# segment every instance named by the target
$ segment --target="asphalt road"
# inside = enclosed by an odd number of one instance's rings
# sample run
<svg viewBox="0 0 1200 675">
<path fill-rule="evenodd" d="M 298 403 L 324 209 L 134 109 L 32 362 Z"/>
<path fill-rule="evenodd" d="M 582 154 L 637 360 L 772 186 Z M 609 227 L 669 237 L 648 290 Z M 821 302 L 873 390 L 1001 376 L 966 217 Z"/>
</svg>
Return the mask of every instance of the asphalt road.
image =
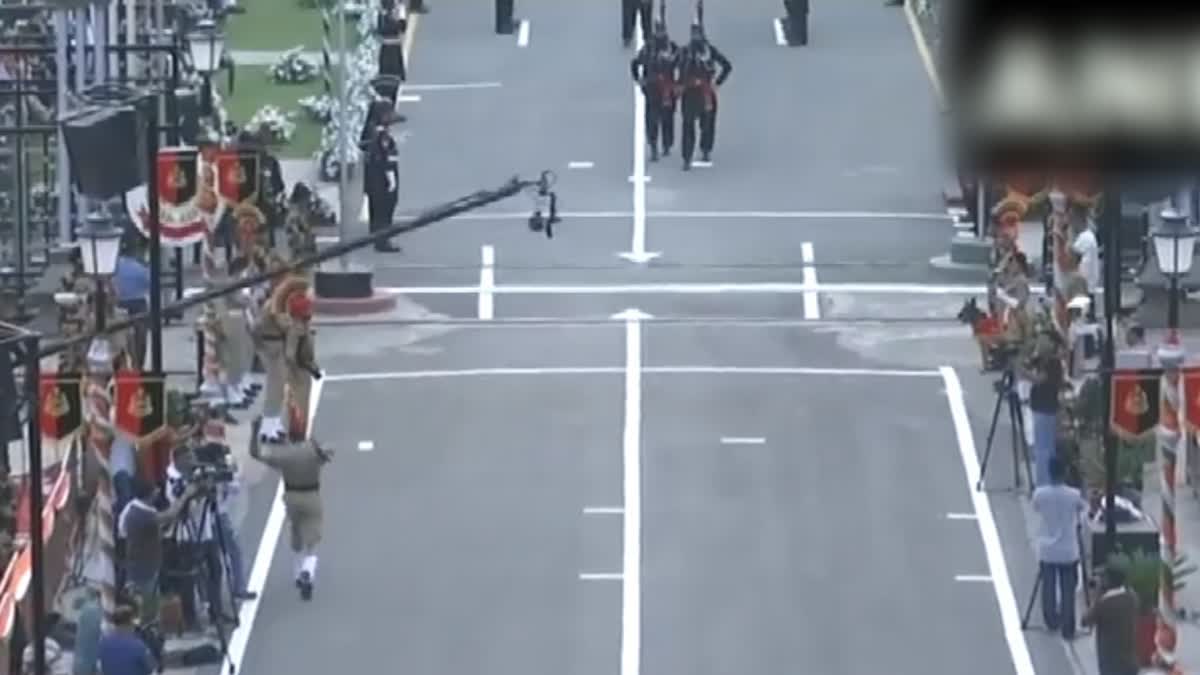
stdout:
<svg viewBox="0 0 1200 675">
<path fill-rule="evenodd" d="M 1023 604 L 1034 574 L 1019 501 L 994 493 L 988 507 L 1004 550 L 988 557 L 986 523 L 947 515 L 976 513 L 941 366 L 960 370 L 971 429 L 981 454 L 992 402 L 988 379 L 976 376 L 978 353 L 953 315 L 972 289 L 898 293 L 896 283 L 947 284 L 927 264 L 952 234 L 938 195 L 943 175 L 934 104 L 901 12 L 867 0 L 815 4 L 810 47 L 792 50 L 774 44 L 775 0 L 707 0 L 708 33 L 736 68 L 722 95 L 715 166 L 683 174 L 675 158 L 645 167 L 645 248 L 662 256 L 642 266 L 616 256 L 632 249 L 639 170 L 634 144 L 634 93 L 619 35 L 618 0 L 521 0 L 518 17 L 529 22 L 527 45 L 490 33 L 490 2 L 433 2 L 416 38 L 407 126 L 402 151 L 402 208 L 410 210 L 552 168 L 565 217 L 553 241 L 525 231 L 530 202 L 523 197 L 409 236 L 402 256 L 361 255 L 383 287 L 415 287 L 388 322 L 322 327 L 318 347 L 329 377 L 316 418 L 317 435 L 343 450 L 327 481 L 327 531 L 315 601 L 305 607 L 291 586 L 289 552 L 268 540 L 259 566 L 265 580 L 241 672 L 311 675 L 342 671 L 578 675 L 818 673 L 1031 673 L 1014 665 L 1009 645 L 1023 644 L 1040 674 L 1071 672 L 1054 637 L 1012 633 L 999 607 Z M 628 330 L 610 315 L 633 306 L 655 316 L 641 328 L 640 368 L 629 369 Z M 623 540 L 634 507 L 641 530 L 639 565 L 626 569 Z M 640 434 L 629 437 L 630 372 L 638 376 Z M 623 493 L 632 443 L 642 471 L 637 498 Z M 1001 452 L 988 470 L 989 485 L 1006 486 L 1012 471 Z M 671 3 L 670 30 L 683 37 L 692 7 Z M 622 666 L 622 645 L 637 637 L 641 648 Z M 876 284 L 876 288 L 808 288 L 820 284 Z M 481 270 L 484 246 L 494 253 L 494 271 Z M 254 489 L 264 502 L 276 488 L 270 480 Z M 641 604 L 631 624 L 629 587 Z"/>
</svg>

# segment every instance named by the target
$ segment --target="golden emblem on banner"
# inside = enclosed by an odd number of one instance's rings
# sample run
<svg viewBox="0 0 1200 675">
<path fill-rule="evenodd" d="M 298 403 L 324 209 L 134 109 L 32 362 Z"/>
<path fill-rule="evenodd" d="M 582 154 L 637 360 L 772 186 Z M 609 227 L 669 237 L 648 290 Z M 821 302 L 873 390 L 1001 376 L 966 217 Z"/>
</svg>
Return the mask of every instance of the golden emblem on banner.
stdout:
<svg viewBox="0 0 1200 675">
<path fill-rule="evenodd" d="M 186 188 L 188 183 L 186 175 L 179 166 L 174 166 L 171 174 L 169 178 L 169 184 L 173 189 L 180 190 Z"/>
<path fill-rule="evenodd" d="M 143 387 L 139 387 L 135 395 L 131 397 L 127 412 L 131 415 L 140 419 L 149 416 L 154 412 L 154 408 L 150 400 Z"/>
<path fill-rule="evenodd" d="M 239 163 L 232 168 L 226 174 L 228 179 L 238 184 L 244 184 L 247 180 L 247 176 L 244 167 Z"/>
<path fill-rule="evenodd" d="M 1150 409 L 1150 404 L 1144 388 L 1136 384 L 1126 396 L 1123 402 L 1123 407 L 1125 412 L 1137 416 L 1145 415 Z"/>
<path fill-rule="evenodd" d="M 43 412 L 52 417 L 59 418 L 71 411 L 70 405 L 65 395 L 60 388 L 56 386 L 46 395 L 43 407 Z"/>
</svg>

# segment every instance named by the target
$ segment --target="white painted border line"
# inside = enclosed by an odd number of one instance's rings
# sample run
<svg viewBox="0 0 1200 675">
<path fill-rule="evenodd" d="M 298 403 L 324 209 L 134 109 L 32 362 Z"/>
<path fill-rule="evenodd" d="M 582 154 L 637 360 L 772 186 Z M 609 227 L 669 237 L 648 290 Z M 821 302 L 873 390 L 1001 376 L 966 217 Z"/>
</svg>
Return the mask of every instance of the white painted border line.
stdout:
<svg viewBox="0 0 1200 675">
<path fill-rule="evenodd" d="M 315 242 L 319 244 L 335 244 L 340 242 L 340 237 L 335 235 L 324 235 L 315 237 Z"/>
<path fill-rule="evenodd" d="M 589 169 L 594 168 L 594 163 L 590 161 L 569 161 L 568 164 L 568 169 Z"/>
<path fill-rule="evenodd" d="M 970 513 L 964 513 L 952 512 L 946 514 L 946 518 L 950 520 L 978 520 L 976 514 Z"/>
<path fill-rule="evenodd" d="M 985 551 L 987 561 L 1000 612 L 1004 635 L 1017 675 L 1036 675 L 1027 643 L 1021 625 L 1020 615 L 1007 569 L 1002 545 L 987 491 L 974 489 L 980 478 L 981 470 L 961 384 L 956 372 L 952 367 L 941 367 L 940 372 L 944 381 L 965 477 L 967 489 L 971 497 Z"/>
<path fill-rule="evenodd" d="M 692 162 L 692 166 L 698 168 L 713 168 L 713 161 L 697 160 Z"/>
<path fill-rule="evenodd" d="M 776 44 L 779 46 L 787 46 L 786 33 L 781 18 L 775 18 L 773 21 L 773 27 Z"/>
<path fill-rule="evenodd" d="M 404 91 L 443 91 L 466 90 L 481 89 L 502 88 L 502 82 L 474 82 L 472 83 L 455 83 L 433 84 L 404 84 Z"/>
<path fill-rule="evenodd" d="M 369 452 L 374 451 L 375 447 L 374 442 L 370 440 L 358 441 L 357 447 L 358 451 L 365 452 Z"/>
<path fill-rule="evenodd" d="M 620 375 L 625 373 L 625 367 L 550 367 L 546 368 L 494 368 L 379 372 L 334 374 L 325 374 L 321 382 L 364 382 L 394 380 L 444 379 L 476 377 L 535 376 L 564 375 Z M 938 370 L 837 369 L 833 368 L 688 366 L 644 366 L 641 371 L 646 374 L 736 375 L 791 376 L 853 376 L 876 377 L 943 377 Z"/>
<path fill-rule="evenodd" d="M 946 109 L 945 95 L 937 68 L 930 49 L 913 7 L 913 0 L 905 0 L 903 9 L 913 37 L 917 51 L 931 85 L 936 102 L 941 109 Z"/>
<path fill-rule="evenodd" d="M 720 442 L 723 445 L 763 445 L 766 443 L 766 439 L 761 437 L 721 437 Z"/>
<path fill-rule="evenodd" d="M 814 264 L 815 254 L 812 242 L 803 242 L 801 246 L 802 266 L 802 279 L 804 284 L 813 287 L 818 287 L 817 273 Z M 820 303 L 817 291 L 806 291 L 803 295 L 803 312 L 805 320 L 813 320 L 820 319 Z"/>
<path fill-rule="evenodd" d="M 579 573 L 579 579 L 585 581 L 621 581 L 623 578 L 620 573 Z"/>
<path fill-rule="evenodd" d="M 528 20 L 522 19 L 519 25 L 517 40 L 517 46 L 523 48 L 528 46 L 530 39 L 530 23 Z"/>
<path fill-rule="evenodd" d="M 623 508 L 622 605 L 620 675 L 638 675 L 640 668 L 641 622 L 641 599 L 640 576 L 642 562 L 641 547 L 641 503 L 642 499 L 641 460 L 642 398 L 642 312 L 632 308 L 622 313 L 626 316 L 626 346 L 623 445 Z"/>
<path fill-rule="evenodd" d="M 494 319 L 495 260 L 495 251 L 492 245 L 482 245 L 481 252 L 480 287 L 478 301 L 478 319 L 488 321 Z"/>
<path fill-rule="evenodd" d="M 955 581 L 960 582 L 973 582 L 992 583 L 993 581 L 993 577 L 986 575 L 955 575 Z"/>
<path fill-rule="evenodd" d="M 621 515 L 625 512 L 623 507 L 586 507 L 582 510 L 584 515 Z"/>
<path fill-rule="evenodd" d="M 652 218 L 677 219 L 810 219 L 833 220 L 907 220 L 930 221 L 942 223 L 953 220 L 947 213 L 852 211 L 647 211 L 646 216 Z M 529 212 L 475 212 L 453 216 L 457 220 L 528 220 Z M 560 212 L 562 219 L 623 219 L 633 217 L 633 211 L 606 211 L 572 212 Z M 635 182 L 631 175 L 631 182 Z"/>
</svg>

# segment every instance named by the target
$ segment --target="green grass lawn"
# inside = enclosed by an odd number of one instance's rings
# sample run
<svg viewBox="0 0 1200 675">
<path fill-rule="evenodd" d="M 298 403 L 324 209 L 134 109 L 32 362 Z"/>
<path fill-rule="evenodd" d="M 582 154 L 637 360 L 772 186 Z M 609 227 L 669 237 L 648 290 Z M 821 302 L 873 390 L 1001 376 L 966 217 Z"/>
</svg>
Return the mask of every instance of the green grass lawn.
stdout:
<svg viewBox="0 0 1200 675">
<path fill-rule="evenodd" d="M 323 86 L 320 79 L 304 84 L 286 85 L 272 83 L 266 73 L 266 66 L 255 66 L 249 75 L 240 77 L 232 97 L 222 92 L 225 107 L 232 120 L 241 125 L 245 123 L 264 105 L 276 105 L 281 111 L 294 113 L 292 118 L 297 127 L 291 142 L 276 149 L 280 158 L 309 158 L 319 148 L 322 125 L 311 120 L 297 102 L 302 97 L 321 93 Z M 239 70 L 251 70 L 247 67 Z"/>
<path fill-rule="evenodd" d="M 320 50 L 322 41 L 321 11 L 300 5 L 300 0 L 242 0 L 241 4 L 246 10 L 244 14 L 230 16 L 226 28 L 228 49 L 240 50 L 282 51 L 302 44 L 307 50 Z M 355 20 L 351 19 L 347 26 L 347 44 L 352 48 L 358 41 Z M 336 46 L 337 27 L 335 22 L 331 38 Z"/>
</svg>

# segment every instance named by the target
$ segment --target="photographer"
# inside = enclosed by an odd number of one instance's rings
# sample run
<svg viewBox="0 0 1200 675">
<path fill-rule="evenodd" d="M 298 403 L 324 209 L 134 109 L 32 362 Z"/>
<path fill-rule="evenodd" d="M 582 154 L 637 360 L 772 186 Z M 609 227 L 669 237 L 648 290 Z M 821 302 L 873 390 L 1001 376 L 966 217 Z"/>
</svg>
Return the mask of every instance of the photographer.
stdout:
<svg viewBox="0 0 1200 675">
<path fill-rule="evenodd" d="M 116 608 L 113 617 L 113 630 L 101 639 L 99 651 L 100 675 L 151 675 L 158 667 L 150 649 L 136 632 L 134 609 L 126 605 Z"/>
<path fill-rule="evenodd" d="M 193 486 L 185 487 L 183 497 L 165 511 L 159 512 L 155 506 L 157 491 L 154 485 L 138 476 L 132 479 L 133 497 L 120 512 L 118 520 L 118 535 L 124 542 L 123 572 L 126 586 L 136 599 L 140 621 L 145 625 L 158 620 L 159 589 L 163 559 L 162 529 L 176 521 L 184 504 L 196 493 Z"/>
<path fill-rule="evenodd" d="M 1065 640 L 1073 639 L 1076 628 L 1075 601 L 1080 555 L 1080 523 L 1089 506 L 1079 490 L 1066 484 L 1064 464 L 1057 458 L 1052 458 L 1048 464 L 1050 483 L 1036 488 L 1032 497 L 1032 506 L 1040 518 L 1038 528 L 1037 543 L 1042 595 L 1043 620 L 1050 631 L 1060 630 Z"/>
<path fill-rule="evenodd" d="M 215 539 L 216 517 L 206 511 L 202 493 L 214 487 L 200 482 L 193 484 L 193 477 L 197 470 L 191 449 L 185 446 L 176 447 L 167 470 L 167 499 L 171 508 L 181 510 L 181 515 L 171 529 L 170 538 L 173 543 L 173 570 L 177 575 L 184 622 L 191 631 L 200 629 L 196 585 L 202 578 L 205 598 L 208 604 L 208 616 L 214 624 L 220 619 L 221 555 Z"/>
<path fill-rule="evenodd" d="M 1057 343 L 1050 334 L 1042 334 L 1036 340 L 1029 375 L 1033 382 L 1030 390 L 1029 401 L 1032 414 L 1033 442 L 1035 469 L 1035 485 L 1042 486 L 1052 483 L 1050 464 L 1057 456 L 1057 437 L 1058 433 L 1057 416 L 1059 408 L 1059 395 L 1064 383 L 1063 366 Z"/>
</svg>

